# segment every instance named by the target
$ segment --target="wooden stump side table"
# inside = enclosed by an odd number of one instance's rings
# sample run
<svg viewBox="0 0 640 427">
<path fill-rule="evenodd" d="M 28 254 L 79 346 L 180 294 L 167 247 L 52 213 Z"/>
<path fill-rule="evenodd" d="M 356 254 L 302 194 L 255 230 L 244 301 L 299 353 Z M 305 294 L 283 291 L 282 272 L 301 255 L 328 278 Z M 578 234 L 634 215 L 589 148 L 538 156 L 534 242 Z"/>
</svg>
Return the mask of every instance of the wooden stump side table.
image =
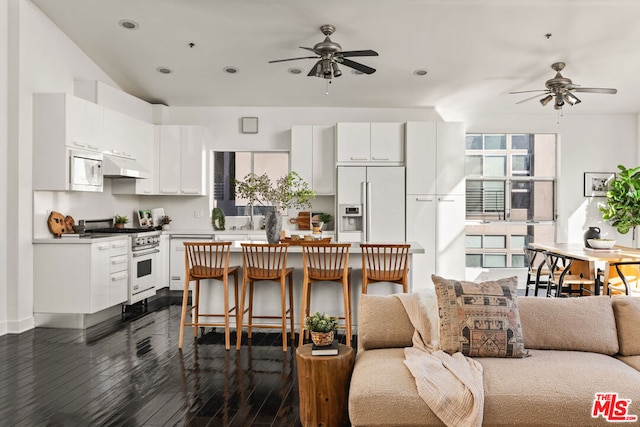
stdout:
<svg viewBox="0 0 640 427">
<path fill-rule="evenodd" d="M 301 423 L 305 427 L 309 426 L 318 427 L 349 426 L 348 409 L 348 394 L 351 376 L 355 360 L 353 348 L 342 344 L 338 344 L 339 350 L 338 355 L 326 356 L 315 356 L 311 355 L 312 344 L 307 344 L 297 348 L 296 354 L 298 377 L 300 406 L 299 410 Z"/>
</svg>

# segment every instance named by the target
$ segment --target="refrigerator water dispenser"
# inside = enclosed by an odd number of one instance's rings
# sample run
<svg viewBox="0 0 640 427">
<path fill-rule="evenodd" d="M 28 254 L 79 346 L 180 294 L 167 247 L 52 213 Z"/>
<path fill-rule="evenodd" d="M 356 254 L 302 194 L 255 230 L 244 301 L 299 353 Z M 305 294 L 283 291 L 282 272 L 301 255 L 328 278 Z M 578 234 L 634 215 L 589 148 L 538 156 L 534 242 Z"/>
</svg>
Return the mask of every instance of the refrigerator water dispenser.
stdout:
<svg viewBox="0 0 640 427">
<path fill-rule="evenodd" d="M 363 213 L 361 205 L 340 205 L 339 209 L 341 218 L 340 223 L 340 231 L 345 232 L 351 231 L 355 232 L 359 232 L 363 231 Z"/>
</svg>

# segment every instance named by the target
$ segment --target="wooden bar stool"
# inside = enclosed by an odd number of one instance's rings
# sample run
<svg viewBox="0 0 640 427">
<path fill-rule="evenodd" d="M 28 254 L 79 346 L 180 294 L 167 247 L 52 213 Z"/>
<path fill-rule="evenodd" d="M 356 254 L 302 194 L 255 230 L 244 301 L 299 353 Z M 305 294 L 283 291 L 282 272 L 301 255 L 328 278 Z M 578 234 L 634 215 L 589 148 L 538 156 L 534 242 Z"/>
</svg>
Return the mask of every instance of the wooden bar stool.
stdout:
<svg viewBox="0 0 640 427">
<path fill-rule="evenodd" d="M 236 349 L 240 349 L 241 342 L 244 312 L 248 312 L 248 338 L 252 338 L 252 328 L 282 328 L 282 351 L 287 352 L 287 319 L 290 320 L 292 342 L 295 338 L 293 302 L 293 268 L 287 268 L 287 262 L 288 244 L 278 244 L 241 244 L 243 257 L 243 276 L 240 300 L 240 309 L 239 322 L 237 328 L 237 338 Z M 254 283 L 265 281 L 279 282 L 281 291 L 281 316 L 267 315 L 253 315 Z M 281 319 L 281 324 L 253 324 L 253 318 L 262 319 Z M 249 297 L 248 308 L 244 309 L 247 284 L 249 285 Z M 286 281 L 288 281 L 288 290 L 289 308 L 286 307 L 287 291 Z"/>
<path fill-rule="evenodd" d="M 408 293 L 408 256 L 410 244 L 360 244 L 362 251 L 362 293 L 366 294 L 369 283 L 382 282 L 388 282 L 401 284 L 403 288 L 403 293 Z"/>
<path fill-rule="evenodd" d="M 229 314 L 235 311 L 236 325 L 239 317 L 237 308 L 238 298 L 238 266 L 229 267 L 229 259 L 231 242 L 185 242 L 185 280 L 183 294 L 179 341 L 179 348 L 182 348 L 185 326 L 194 326 L 194 337 L 197 337 L 197 328 L 209 326 L 225 326 L 225 346 L 228 351 L 230 347 Z M 199 313 L 199 300 L 200 280 L 211 279 L 222 281 L 224 293 L 224 313 L 220 314 Z M 234 307 L 229 308 L 229 292 L 228 279 L 231 274 L 234 278 Z M 200 317 L 221 317 L 224 316 L 224 323 L 200 323 Z M 195 281 L 194 292 L 192 296 L 192 307 L 187 310 L 190 281 Z M 187 311 L 192 311 L 192 322 L 186 323 Z"/>
<path fill-rule="evenodd" d="M 315 282 L 336 282 L 342 284 L 343 292 L 344 316 L 344 327 L 346 335 L 346 344 L 350 347 L 352 335 L 351 306 L 351 269 L 348 265 L 350 243 L 338 244 L 306 243 L 302 245 L 303 261 L 303 287 L 301 301 L 301 318 L 300 323 L 299 346 L 303 345 L 305 336 L 309 332 L 304 330 L 305 318 L 309 316 L 311 299 L 311 284 Z"/>
</svg>

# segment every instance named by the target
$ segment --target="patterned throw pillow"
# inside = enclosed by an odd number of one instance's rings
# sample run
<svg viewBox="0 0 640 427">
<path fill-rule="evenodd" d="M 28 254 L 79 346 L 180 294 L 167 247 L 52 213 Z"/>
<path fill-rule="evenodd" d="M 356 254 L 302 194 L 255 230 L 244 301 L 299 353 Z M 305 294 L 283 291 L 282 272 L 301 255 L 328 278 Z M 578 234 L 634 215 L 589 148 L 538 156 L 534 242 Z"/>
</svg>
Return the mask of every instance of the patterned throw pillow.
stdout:
<svg viewBox="0 0 640 427">
<path fill-rule="evenodd" d="M 436 275 L 432 275 L 437 297 L 440 321 L 440 349 L 451 354 L 461 351 L 465 356 L 478 357 L 507 357 L 520 358 L 530 355 L 524 346 L 519 313 L 517 305 L 517 278 L 513 277 L 479 283 L 444 279 Z"/>
</svg>

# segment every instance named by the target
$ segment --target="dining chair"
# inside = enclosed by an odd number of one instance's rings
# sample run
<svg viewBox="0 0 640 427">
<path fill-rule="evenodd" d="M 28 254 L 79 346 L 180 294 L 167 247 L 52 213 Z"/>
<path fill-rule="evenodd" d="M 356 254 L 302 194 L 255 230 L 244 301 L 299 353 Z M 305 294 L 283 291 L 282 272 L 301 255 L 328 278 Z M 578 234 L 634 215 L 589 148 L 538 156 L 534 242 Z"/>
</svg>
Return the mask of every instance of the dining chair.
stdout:
<svg viewBox="0 0 640 427">
<path fill-rule="evenodd" d="M 640 297 L 640 261 L 622 261 L 618 262 L 609 262 L 609 276 L 607 284 L 607 292 L 609 295 L 622 294 Z"/>
<path fill-rule="evenodd" d="M 312 284 L 320 282 L 336 282 L 342 285 L 344 316 L 338 318 L 344 320 L 344 326 L 346 338 L 346 345 L 350 346 L 352 337 L 351 292 L 351 269 L 348 265 L 350 243 L 312 243 L 302 244 L 303 264 L 303 286 L 301 300 L 301 310 L 299 343 L 301 347 L 308 332 L 304 330 L 305 318 L 309 316 L 311 303 L 311 290 Z"/>
<path fill-rule="evenodd" d="M 525 296 L 528 296 L 530 291 L 532 290 L 534 296 L 538 296 L 539 290 L 542 289 L 546 292 L 549 284 L 549 277 L 550 271 L 548 268 L 544 259 L 543 250 L 525 246 L 523 249 L 528 270 L 525 292 Z"/>
<path fill-rule="evenodd" d="M 548 297 L 584 296 L 588 294 L 593 295 L 599 293 L 597 289 L 599 282 L 596 277 L 585 277 L 584 272 L 577 272 L 577 268 L 572 272 L 573 265 L 577 261 L 575 258 L 547 251 L 543 252 L 547 267 L 550 271 L 547 292 Z"/>
<path fill-rule="evenodd" d="M 384 282 L 396 283 L 402 285 L 403 293 L 408 293 L 408 255 L 411 244 L 360 244 L 362 251 L 362 293 L 367 294 L 369 283 Z"/>
<path fill-rule="evenodd" d="M 236 349 L 240 349 L 241 343 L 244 313 L 248 313 L 247 323 L 248 337 L 251 340 L 253 328 L 280 328 L 282 332 L 282 344 L 283 352 L 287 352 L 287 320 L 290 320 L 290 331 L 292 342 L 295 342 L 293 291 L 293 267 L 287 267 L 288 244 L 255 244 L 241 243 L 243 262 L 243 272 L 242 287 L 240 295 L 240 304 L 239 321 L 237 327 L 237 336 Z M 254 315 L 254 284 L 266 282 L 276 282 L 280 284 L 281 308 L 279 316 L 267 314 Z M 279 324 L 254 323 L 254 319 L 281 319 Z M 245 300 L 247 287 L 249 288 L 248 306 L 245 310 Z M 288 307 L 285 307 L 288 293 Z M 265 306 L 259 309 L 264 310 Z"/>
<path fill-rule="evenodd" d="M 225 326 L 225 349 L 230 350 L 230 329 L 229 325 L 230 313 L 235 313 L 237 325 L 238 313 L 237 307 L 238 301 L 238 266 L 229 266 L 229 259 L 231 242 L 185 242 L 185 279 L 183 292 L 179 339 L 179 348 L 182 348 L 185 327 L 190 326 L 194 327 L 194 337 L 197 337 L 197 328 L 209 326 Z M 224 313 L 201 313 L 199 308 L 200 286 L 200 281 L 208 279 L 222 281 L 224 295 L 223 299 Z M 229 276 L 233 276 L 234 306 L 229 308 Z M 200 322 L 201 317 L 224 317 L 224 322 Z M 188 309 L 189 286 L 191 281 L 196 281 L 192 295 L 192 306 Z M 187 312 L 192 312 L 192 321 L 187 323 L 186 320 Z"/>
</svg>

